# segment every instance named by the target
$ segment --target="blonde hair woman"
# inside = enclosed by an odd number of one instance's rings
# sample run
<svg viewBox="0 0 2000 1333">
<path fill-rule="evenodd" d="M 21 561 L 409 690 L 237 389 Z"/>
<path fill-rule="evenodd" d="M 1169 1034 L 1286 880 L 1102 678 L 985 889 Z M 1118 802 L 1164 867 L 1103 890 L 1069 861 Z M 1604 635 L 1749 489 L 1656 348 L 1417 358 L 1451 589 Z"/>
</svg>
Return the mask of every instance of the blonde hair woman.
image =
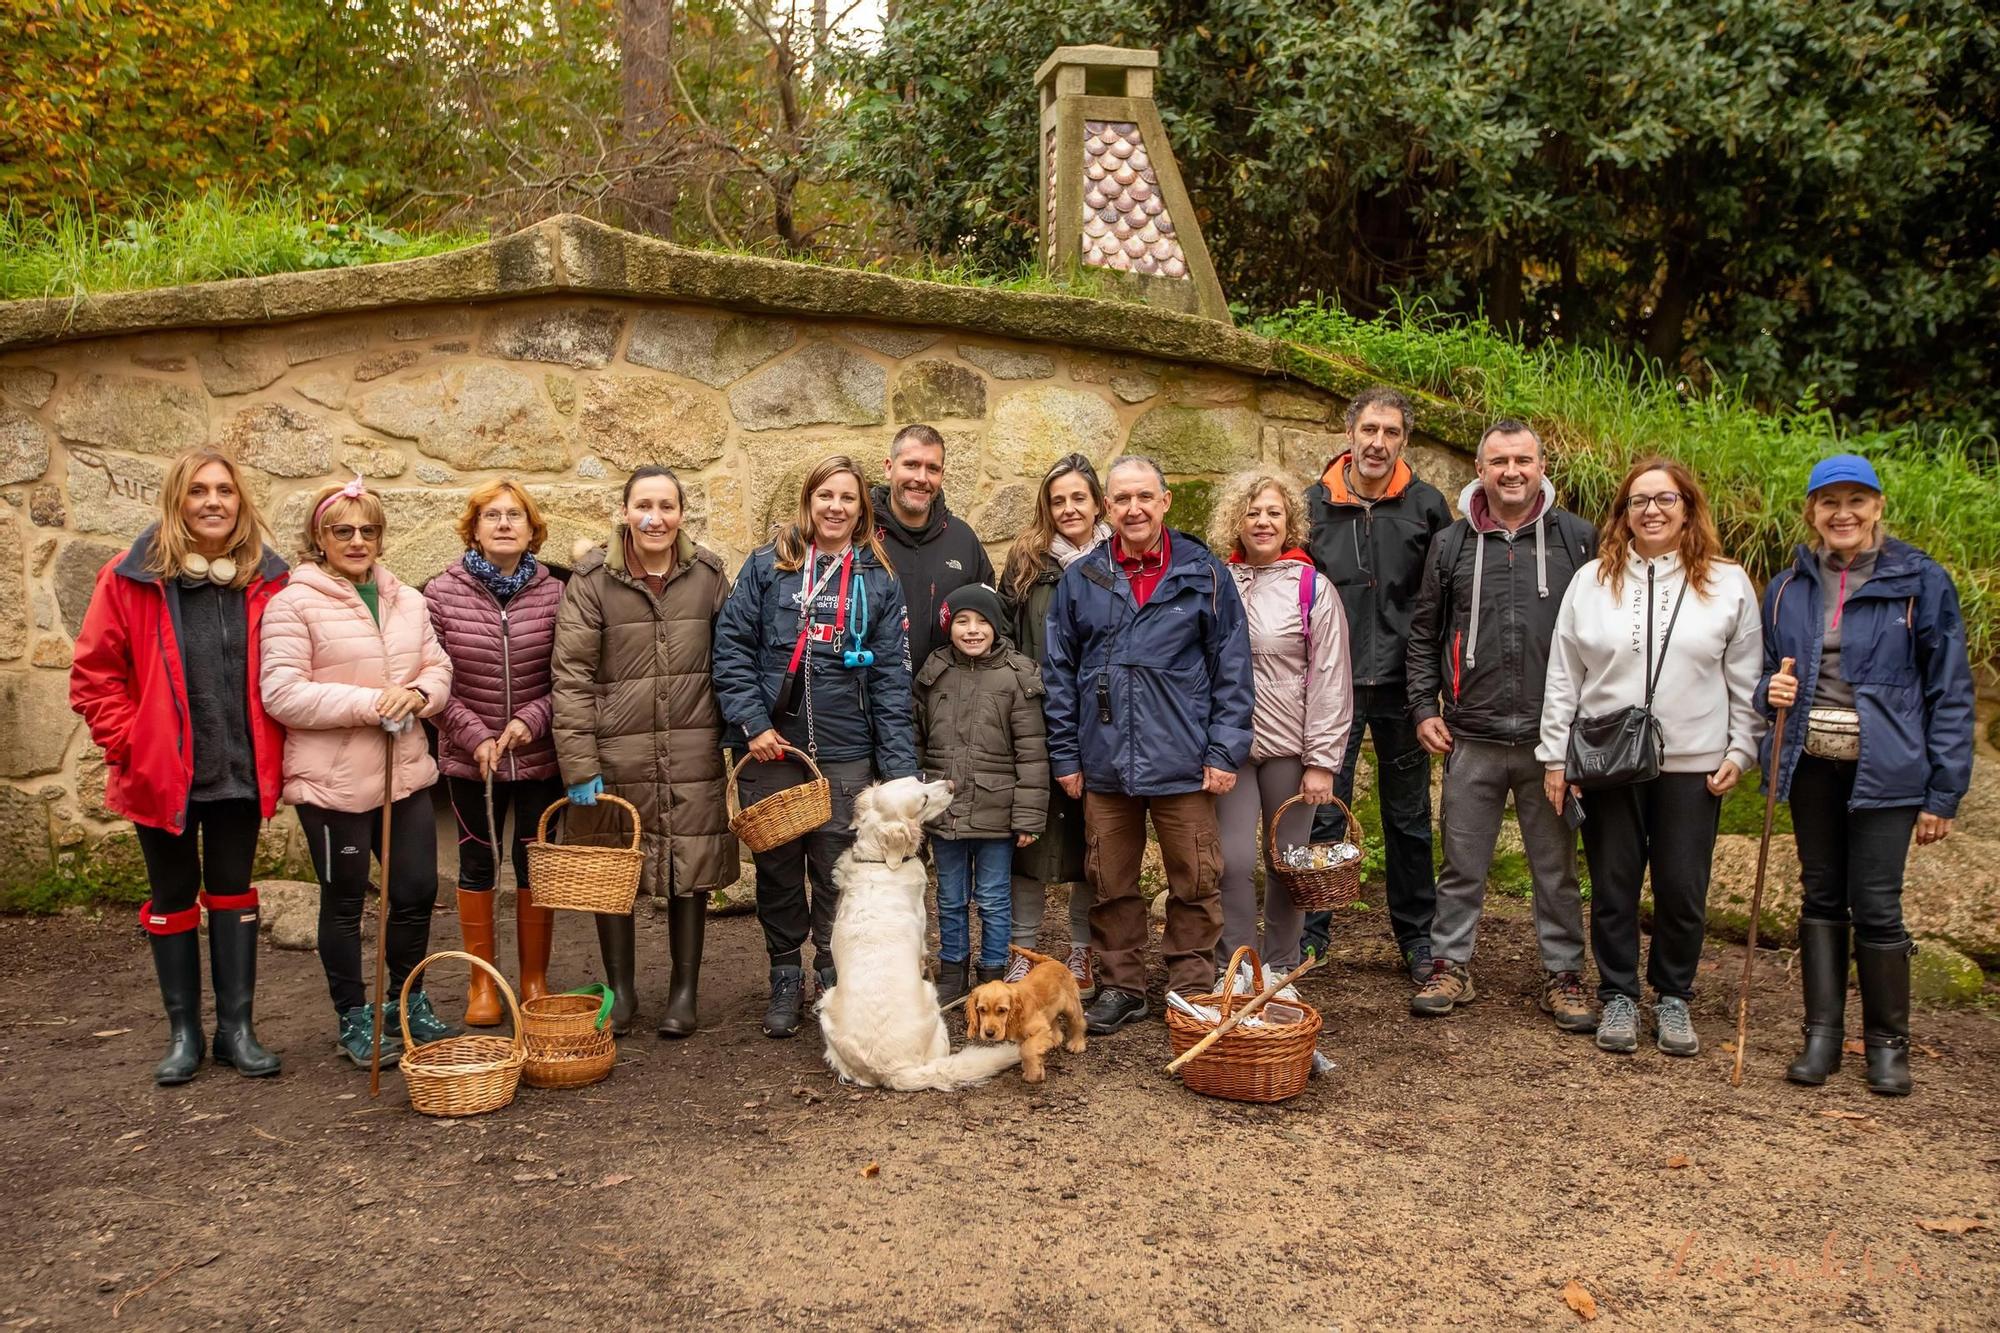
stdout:
<svg viewBox="0 0 2000 1333">
<path fill-rule="evenodd" d="M 280 1059 L 260 1046 L 252 1027 L 257 941 L 257 893 L 250 880 L 261 820 L 276 813 L 283 732 L 265 710 L 254 684 L 260 677 L 258 634 L 267 607 L 286 581 L 286 563 L 262 541 L 262 523 L 233 459 L 203 448 L 176 458 L 161 488 L 160 514 L 123 555 L 102 567 L 74 651 L 69 694 L 107 760 L 106 806 L 133 821 L 152 892 L 138 917 L 150 943 L 170 1029 L 169 1049 L 154 1071 L 156 1084 L 176 1086 L 194 1077 L 203 1054 L 198 930 L 202 906 L 208 907 L 211 967 L 216 997 L 215 1058 L 248 1076 L 276 1074 Z"/>
<path fill-rule="evenodd" d="M 1290 843 L 1311 842 L 1312 807 L 1329 803 L 1345 749 L 1353 706 L 1345 614 L 1336 589 L 1316 571 L 1307 552 L 1304 504 L 1295 483 L 1276 473 L 1252 471 L 1231 478 L 1217 499 L 1210 531 L 1211 548 L 1224 556 L 1247 615 L 1255 696 L 1250 754 L 1233 787 L 1215 799 L 1224 865 L 1221 884 L 1224 924 L 1216 955 L 1221 962 L 1244 943 L 1256 946 L 1267 965 L 1284 972 L 1298 964 L 1305 916 L 1275 876 L 1266 876 L 1260 936 L 1254 873 L 1270 821 L 1281 804 L 1298 794 L 1306 799 L 1288 815 Z"/>
<path fill-rule="evenodd" d="M 439 774 L 416 718 L 440 715 L 448 703 L 453 674 L 422 597 L 380 563 L 388 531 L 382 501 L 358 479 L 315 495 L 304 532 L 305 560 L 269 607 L 262 629 L 264 706 L 285 726 L 284 799 L 297 807 L 321 888 L 318 949 L 338 1019 L 338 1045 L 358 1065 L 368 1065 L 373 1025 L 362 967 L 360 927 L 371 850 L 384 867 L 389 909 L 385 943 L 389 972 L 383 1007 L 383 1063 L 401 1058 L 400 1026 L 388 1001 L 426 952 L 437 887 L 435 831 L 428 792 Z M 407 1016 L 412 1037 L 420 1044 L 451 1035 L 423 991 L 412 991 Z M 380 847 L 385 742 L 389 748 L 394 847 Z"/>
</svg>

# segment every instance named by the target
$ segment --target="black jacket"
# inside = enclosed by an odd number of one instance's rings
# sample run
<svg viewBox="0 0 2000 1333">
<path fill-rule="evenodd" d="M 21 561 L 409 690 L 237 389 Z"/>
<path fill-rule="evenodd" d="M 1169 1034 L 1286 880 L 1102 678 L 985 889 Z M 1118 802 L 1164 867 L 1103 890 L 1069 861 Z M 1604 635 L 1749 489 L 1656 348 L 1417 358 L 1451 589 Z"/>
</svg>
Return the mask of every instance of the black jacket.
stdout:
<svg viewBox="0 0 2000 1333">
<path fill-rule="evenodd" d="M 1432 537 L 1453 521 L 1440 491 L 1415 477 L 1407 462 L 1398 460 L 1386 495 L 1370 503 L 1350 491 L 1345 477 L 1350 454 L 1343 454 L 1330 462 L 1320 478 L 1305 494 L 1309 530 L 1308 549 L 1316 566 L 1341 592 L 1350 634 L 1350 659 L 1355 687 L 1404 685 L 1405 661 L 1410 621 Z"/>
<path fill-rule="evenodd" d="M 1407 695 L 1413 720 L 1442 716 L 1456 738 L 1510 745 L 1535 742 L 1539 736 L 1548 657 L 1557 617 L 1572 576 L 1596 555 L 1596 533 L 1589 523 L 1555 505 L 1553 485 L 1543 481 L 1543 508 L 1533 522 L 1509 534 L 1487 520 L 1476 480 L 1461 495 L 1460 504 L 1468 516 L 1446 527 L 1432 542 L 1410 625 L 1407 659 Z"/>
<path fill-rule="evenodd" d="M 886 486 L 876 486 L 872 492 L 878 536 L 885 546 L 903 591 L 908 617 L 908 664 L 921 668 L 934 650 L 948 641 L 939 624 L 939 607 L 949 592 L 971 583 L 994 584 L 992 564 L 969 524 L 950 513 L 941 494 L 933 500 L 927 524 L 920 530 L 908 529 L 896 518 Z"/>
</svg>

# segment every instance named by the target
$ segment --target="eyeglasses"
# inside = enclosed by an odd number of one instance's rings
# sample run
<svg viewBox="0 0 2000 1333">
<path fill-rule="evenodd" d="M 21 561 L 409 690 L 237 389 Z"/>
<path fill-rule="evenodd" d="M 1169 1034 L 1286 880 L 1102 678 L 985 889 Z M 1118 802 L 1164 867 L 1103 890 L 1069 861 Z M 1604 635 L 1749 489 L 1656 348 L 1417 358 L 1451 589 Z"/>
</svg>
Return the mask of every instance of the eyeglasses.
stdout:
<svg viewBox="0 0 2000 1333">
<path fill-rule="evenodd" d="M 363 541 L 373 543 L 379 539 L 383 530 L 381 526 L 372 524 L 358 526 L 350 524 L 335 524 L 327 527 L 324 532 L 336 542 L 343 543 L 352 541 L 358 534 Z"/>
<path fill-rule="evenodd" d="M 520 525 L 526 521 L 527 515 L 520 509 L 510 509 L 508 510 L 485 510 L 480 513 L 479 520 L 484 523 Z"/>
<path fill-rule="evenodd" d="M 1685 497 L 1678 492 L 1668 492 L 1655 495 L 1629 495 L 1623 504 L 1627 513 L 1641 513 L 1649 507 L 1656 508 L 1661 514 L 1667 514 L 1672 512 L 1683 504 Z"/>
</svg>

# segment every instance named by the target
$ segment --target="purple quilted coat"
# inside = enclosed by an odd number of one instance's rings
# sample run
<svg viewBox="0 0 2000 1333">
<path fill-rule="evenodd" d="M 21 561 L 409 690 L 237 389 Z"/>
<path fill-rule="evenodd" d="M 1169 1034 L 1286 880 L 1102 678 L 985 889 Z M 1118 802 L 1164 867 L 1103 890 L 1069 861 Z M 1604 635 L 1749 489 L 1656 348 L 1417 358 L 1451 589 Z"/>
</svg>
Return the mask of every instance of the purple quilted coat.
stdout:
<svg viewBox="0 0 2000 1333">
<path fill-rule="evenodd" d="M 551 661 L 556 617 L 565 586 L 544 563 L 505 606 L 460 564 L 452 564 L 423 587 L 436 633 L 454 667 L 450 701 L 436 720 L 439 733 L 439 766 L 448 776 L 480 777 L 473 753 L 478 745 L 499 735 L 510 718 L 518 718 L 529 728 L 531 740 L 510 753 L 495 775 L 504 780 L 554 778 L 559 772 L 551 730 Z"/>
</svg>

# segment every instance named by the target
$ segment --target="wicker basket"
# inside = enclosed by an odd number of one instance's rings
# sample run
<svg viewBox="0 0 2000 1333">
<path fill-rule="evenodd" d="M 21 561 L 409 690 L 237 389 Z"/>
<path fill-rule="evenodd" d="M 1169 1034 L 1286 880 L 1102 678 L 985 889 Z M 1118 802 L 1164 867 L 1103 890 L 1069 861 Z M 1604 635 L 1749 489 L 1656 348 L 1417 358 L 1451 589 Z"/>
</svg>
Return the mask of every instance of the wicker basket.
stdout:
<svg viewBox="0 0 2000 1333">
<path fill-rule="evenodd" d="M 1308 911 L 1321 911 L 1343 907 L 1359 899 L 1361 890 L 1361 869 L 1365 854 L 1337 867 L 1300 870 L 1281 864 L 1278 859 L 1278 827 L 1285 812 L 1303 800 L 1303 795 L 1295 795 L 1284 802 L 1274 811 L 1268 826 L 1265 846 L 1267 870 L 1287 889 L 1296 908 Z M 1353 845 L 1362 849 L 1363 828 L 1337 796 L 1331 799 L 1345 817 Z"/>
<path fill-rule="evenodd" d="M 470 1116 L 503 1108 L 513 1101 L 526 1059 L 522 1014 L 511 987 L 493 966 L 467 952 L 443 951 L 426 956 L 410 973 L 402 988 L 398 1012 L 405 1049 L 400 1065 L 413 1108 L 424 1114 L 442 1117 Z M 417 977 L 434 961 L 459 958 L 489 973 L 501 991 L 513 1016 L 514 1034 L 510 1039 L 491 1035 L 458 1035 L 417 1047 L 412 1041 L 407 1019 L 407 1002 Z"/>
<path fill-rule="evenodd" d="M 570 803 L 565 798 L 552 803 L 540 818 L 535 839 L 528 844 L 529 881 L 536 906 L 626 916 L 633 910 L 644 861 L 638 810 L 629 802 L 611 794 L 600 794 L 598 801 L 619 806 L 632 818 L 631 844 L 626 848 L 550 843 L 547 838 L 550 816 Z"/>
<path fill-rule="evenodd" d="M 1185 1086 L 1194 1092 L 1226 1099 L 1253 1102 L 1276 1102 L 1298 1095 L 1306 1087 L 1322 1022 L 1319 1012 L 1307 1003 L 1287 999 L 1281 1002 L 1304 1011 L 1306 1018 L 1287 1025 L 1238 1025 L 1180 1071 Z M 1214 1027 L 1168 1006 L 1165 1016 L 1173 1051 L 1179 1056 L 1206 1036 Z M 1236 949 L 1226 974 L 1232 981 L 1246 953 L 1251 961 L 1256 992 L 1260 994 L 1267 984 L 1259 955 L 1247 945 Z M 1233 994 L 1233 984 L 1229 993 L 1187 998 L 1198 1004 L 1217 1008 L 1225 1020 L 1237 1005 L 1251 998 Z"/>
<path fill-rule="evenodd" d="M 810 780 L 775 793 L 743 809 L 735 786 L 742 770 L 752 759 L 746 754 L 731 771 L 730 800 L 740 808 L 730 821 L 731 832 L 754 853 L 768 852 L 820 827 L 832 816 L 831 786 L 805 752 L 786 744 L 783 749 L 801 760 L 812 775 Z M 541 895 L 537 884 L 537 901 Z"/>
<path fill-rule="evenodd" d="M 527 1055 L 522 1078 L 537 1088 L 574 1088 L 596 1083 L 608 1075 L 616 1060 L 615 1039 L 607 1026 L 613 992 L 600 984 L 576 991 L 529 1000 L 522 1005 Z"/>
</svg>

